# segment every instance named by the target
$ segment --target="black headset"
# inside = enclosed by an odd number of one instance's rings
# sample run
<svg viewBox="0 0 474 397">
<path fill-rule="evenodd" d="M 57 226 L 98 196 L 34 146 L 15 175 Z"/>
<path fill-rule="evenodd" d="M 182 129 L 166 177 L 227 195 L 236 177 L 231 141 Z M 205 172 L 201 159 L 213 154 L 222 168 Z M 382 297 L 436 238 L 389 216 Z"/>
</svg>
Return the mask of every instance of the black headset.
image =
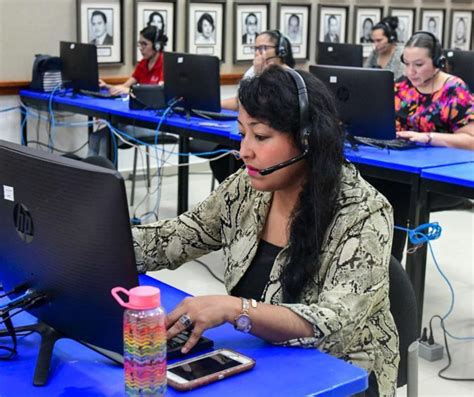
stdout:
<svg viewBox="0 0 474 397">
<path fill-rule="evenodd" d="M 277 42 L 276 55 L 282 58 L 287 56 L 288 55 L 288 51 L 287 46 L 285 42 L 285 38 L 283 34 L 278 30 L 274 30 L 274 31 L 277 36 Z"/>
<path fill-rule="evenodd" d="M 307 88 L 304 80 L 300 74 L 296 71 L 290 68 L 283 68 L 290 75 L 296 86 L 299 106 L 299 126 L 298 141 L 306 152 L 309 148 L 309 136 L 311 128 L 311 124 L 309 114 L 309 101 Z"/>
<path fill-rule="evenodd" d="M 432 60 L 433 66 L 440 69 L 444 68 L 446 64 L 446 57 L 443 55 L 441 43 L 433 33 L 426 31 L 419 31 L 412 34 L 412 38 L 416 35 L 423 34 L 427 35 L 431 37 L 434 45 L 433 52 L 431 56 Z M 405 64 L 402 52 L 401 58 L 401 62 Z"/>
<path fill-rule="evenodd" d="M 158 52 L 162 51 L 163 47 L 163 45 L 161 41 L 159 40 L 160 36 L 160 29 L 157 29 L 159 28 L 155 26 L 155 33 L 153 42 L 153 46 L 154 50 Z"/>
<path fill-rule="evenodd" d="M 387 38 L 388 36 L 388 42 L 391 43 L 395 42 L 397 38 L 398 37 L 394 34 L 394 30 L 393 29 L 387 21 L 381 21 L 381 24 L 387 28 L 383 30 L 385 31 Z"/>
</svg>

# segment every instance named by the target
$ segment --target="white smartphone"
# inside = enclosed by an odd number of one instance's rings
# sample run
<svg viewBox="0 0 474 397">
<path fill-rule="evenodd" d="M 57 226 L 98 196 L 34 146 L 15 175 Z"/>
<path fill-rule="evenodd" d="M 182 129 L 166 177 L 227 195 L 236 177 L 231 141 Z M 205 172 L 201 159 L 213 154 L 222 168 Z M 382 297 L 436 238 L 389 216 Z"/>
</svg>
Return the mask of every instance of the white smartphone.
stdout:
<svg viewBox="0 0 474 397">
<path fill-rule="evenodd" d="M 168 384 L 172 387 L 178 390 L 190 390 L 215 381 L 221 380 L 230 376 L 253 368 L 255 364 L 254 360 L 234 351 L 227 349 L 221 349 L 205 354 L 167 366 L 167 374 Z"/>
</svg>

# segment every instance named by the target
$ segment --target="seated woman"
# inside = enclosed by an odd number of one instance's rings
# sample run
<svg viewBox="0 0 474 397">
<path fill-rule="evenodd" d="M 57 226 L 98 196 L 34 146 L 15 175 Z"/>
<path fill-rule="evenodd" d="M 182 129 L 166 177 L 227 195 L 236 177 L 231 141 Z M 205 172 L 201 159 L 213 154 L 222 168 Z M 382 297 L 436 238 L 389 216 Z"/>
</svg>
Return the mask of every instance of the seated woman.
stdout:
<svg viewBox="0 0 474 397">
<path fill-rule="evenodd" d="M 399 79 L 395 84 L 395 100 L 397 137 L 427 145 L 460 148 L 474 150 L 474 99 L 467 86 L 461 79 L 442 71 L 444 64 L 441 45 L 434 35 L 427 32 L 416 32 L 407 42 L 403 51 L 402 59 L 405 65 L 405 76 Z M 394 208 L 394 215 L 395 225 L 406 227 L 408 215 L 410 193 L 407 185 L 379 180 L 370 179 L 371 183 L 388 198 Z M 461 204 L 462 200 L 438 194 L 429 194 L 429 205 L 431 210 L 447 209 Z M 402 260 L 406 237 L 406 232 L 395 230 L 392 251 L 393 255 L 400 261 Z"/>
<path fill-rule="evenodd" d="M 108 89 L 110 93 L 114 95 L 123 94 L 128 94 L 131 86 L 137 83 L 144 84 L 163 84 L 163 51 L 168 40 L 167 36 L 163 34 L 163 31 L 154 26 L 146 26 L 140 33 L 139 40 L 137 44 L 143 58 L 137 65 L 131 77 L 124 83 L 119 85 L 109 85 L 100 79 L 100 86 Z M 107 128 L 101 128 L 89 136 L 89 155 L 100 155 L 107 157 L 108 138 L 110 140 L 110 134 Z M 118 126 L 119 129 L 124 130 L 127 134 L 138 138 L 154 134 L 156 132 L 143 128 L 134 128 L 130 126 Z"/>
<path fill-rule="evenodd" d="M 245 73 L 243 78 L 248 78 L 260 73 L 268 66 L 276 64 L 293 68 L 295 65 L 295 61 L 293 57 L 291 44 L 286 36 L 277 30 L 269 30 L 258 34 L 255 43 L 255 54 L 253 64 Z M 223 157 L 215 161 L 211 161 L 210 165 L 214 177 L 221 183 L 231 174 L 243 165 L 241 161 L 229 160 L 233 163 L 229 164 L 228 157 Z M 197 139 L 193 139 L 190 144 L 190 150 L 193 152 L 203 152 L 212 151 L 220 149 L 228 149 L 228 147 Z M 239 110 L 239 105 L 237 97 L 231 97 L 221 101 L 221 108 L 237 111 Z M 207 157 L 216 157 L 214 156 L 204 156 Z"/>
<path fill-rule="evenodd" d="M 394 396 L 399 358 L 397 332 L 389 307 L 389 290 L 388 267 L 393 226 L 391 208 L 387 200 L 362 178 L 356 168 L 343 159 L 343 136 L 332 97 L 322 82 L 310 74 L 275 65 L 267 68 L 259 75 L 241 81 L 239 89 L 239 112 L 238 123 L 242 139 L 240 152 L 245 168 L 227 178 L 210 196 L 191 210 L 175 218 L 133 228 L 137 262 L 144 270 L 175 269 L 185 262 L 222 248 L 226 260 L 225 283 L 229 295 L 191 297 L 181 302 L 167 317 L 168 337 L 172 337 L 192 325 L 192 335 L 182 350 L 187 353 L 205 330 L 226 323 L 232 323 L 238 331 L 249 332 L 272 343 L 317 348 L 358 365 L 370 372 L 370 392 Z M 242 309 L 251 302 L 248 315 Z"/>
<path fill-rule="evenodd" d="M 404 67 L 401 61 L 402 48 L 397 45 L 398 37 L 397 33 L 398 23 L 398 17 L 386 17 L 376 24 L 372 29 L 371 35 L 374 45 L 374 49 L 370 54 L 363 67 L 372 68 L 378 68 L 393 71 L 395 80 L 401 77 L 404 71 Z"/>
</svg>

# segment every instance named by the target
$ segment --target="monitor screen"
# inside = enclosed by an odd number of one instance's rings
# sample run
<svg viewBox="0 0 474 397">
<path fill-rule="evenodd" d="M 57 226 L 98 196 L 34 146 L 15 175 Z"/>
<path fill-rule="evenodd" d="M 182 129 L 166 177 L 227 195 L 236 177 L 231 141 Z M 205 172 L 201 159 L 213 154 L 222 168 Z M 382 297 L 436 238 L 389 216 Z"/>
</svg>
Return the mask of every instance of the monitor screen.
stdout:
<svg viewBox="0 0 474 397">
<path fill-rule="evenodd" d="M 323 42 L 318 42 L 317 47 L 317 58 L 316 63 L 321 65 L 347 66 L 352 67 L 363 67 L 363 46 L 356 44 L 335 43 Z"/>
<path fill-rule="evenodd" d="M 447 70 L 449 73 L 459 77 L 469 86 L 471 93 L 474 93 L 474 51 L 451 50 L 449 49 L 443 52 L 447 59 Z"/>
<path fill-rule="evenodd" d="M 98 72 L 97 51 L 97 47 L 93 44 L 87 44 L 61 41 L 60 44 L 60 55 L 63 65 L 62 77 L 67 87 L 72 87 L 75 93 L 80 90 L 99 91 L 99 86 L 98 82 L 99 76 Z"/>
<path fill-rule="evenodd" d="M 310 67 L 310 72 L 322 81 L 334 95 L 339 116 L 347 132 L 354 136 L 366 137 L 378 139 L 395 139 L 394 79 L 393 73 L 387 70 L 349 67 L 315 65 Z"/>
<path fill-rule="evenodd" d="M 164 68 L 165 96 L 167 103 L 178 98 L 182 98 L 178 105 L 190 110 L 196 110 L 216 112 L 220 112 L 221 108 L 220 99 L 220 82 L 219 59 L 214 56 L 177 53 L 164 53 Z"/>
<path fill-rule="evenodd" d="M 123 353 L 123 309 L 116 303 L 111 294 L 112 287 L 121 286 L 127 289 L 139 285 L 135 261 L 124 182 L 120 174 L 115 171 L 0 140 L 0 183 L 3 196 L 0 202 L 0 281 L 6 291 L 23 284 L 36 291 L 46 294 L 48 302 L 28 311 L 42 321 L 68 337 L 119 353 Z"/>
</svg>

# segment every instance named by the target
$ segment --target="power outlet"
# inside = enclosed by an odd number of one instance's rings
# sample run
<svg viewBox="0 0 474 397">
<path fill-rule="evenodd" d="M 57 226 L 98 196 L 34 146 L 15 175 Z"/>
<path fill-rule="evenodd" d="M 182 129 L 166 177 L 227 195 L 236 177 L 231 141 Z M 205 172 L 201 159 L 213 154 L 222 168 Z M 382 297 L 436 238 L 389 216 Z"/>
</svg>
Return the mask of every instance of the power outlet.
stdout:
<svg viewBox="0 0 474 397">
<path fill-rule="evenodd" d="M 442 345 L 436 343 L 430 344 L 429 343 L 424 341 L 420 341 L 419 344 L 419 356 L 431 362 L 439 360 L 443 358 L 444 348 Z"/>
</svg>

